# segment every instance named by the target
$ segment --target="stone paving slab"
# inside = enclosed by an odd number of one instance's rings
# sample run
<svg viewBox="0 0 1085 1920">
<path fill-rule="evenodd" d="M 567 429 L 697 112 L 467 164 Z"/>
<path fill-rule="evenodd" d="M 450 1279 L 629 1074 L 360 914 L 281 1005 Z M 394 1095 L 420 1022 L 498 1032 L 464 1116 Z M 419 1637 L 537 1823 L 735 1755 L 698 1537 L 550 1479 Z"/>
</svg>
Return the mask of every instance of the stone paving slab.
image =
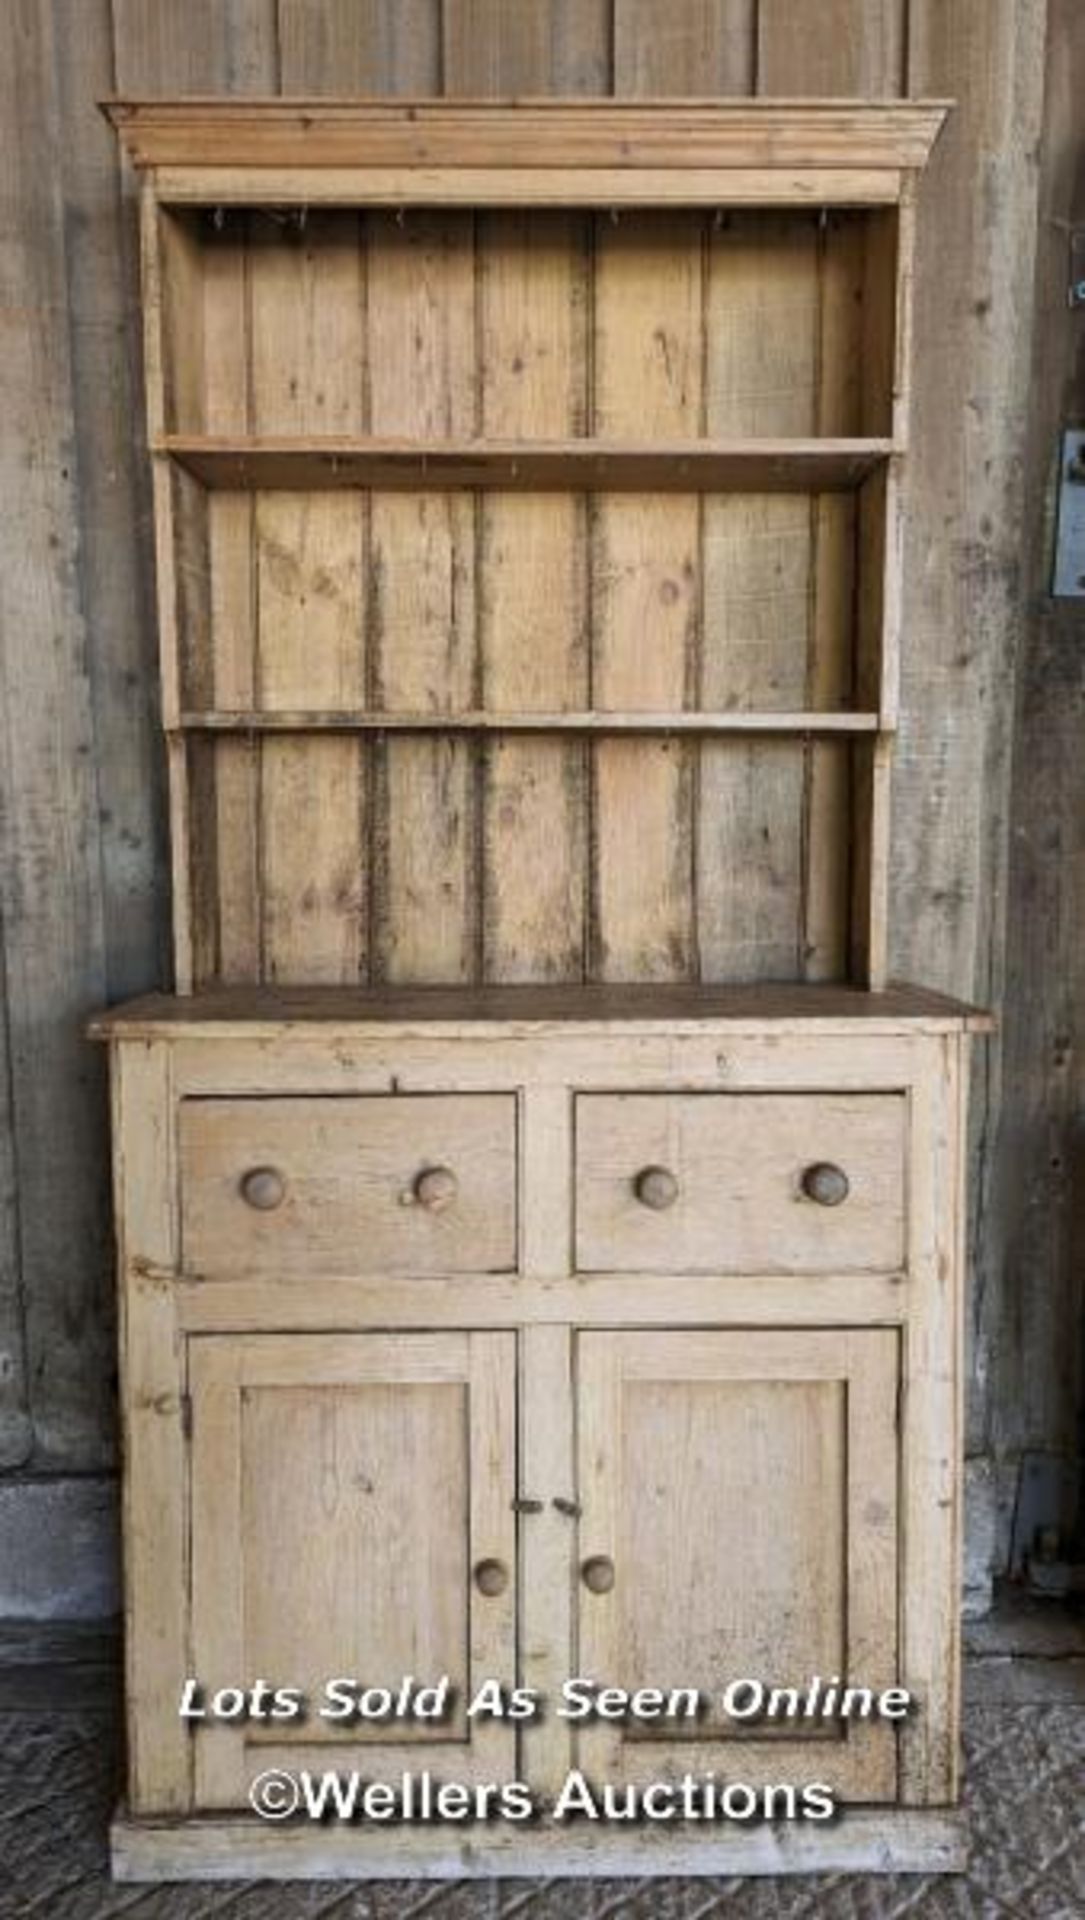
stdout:
<svg viewBox="0 0 1085 1920">
<path fill-rule="evenodd" d="M 972 1837 L 972 1865 L 966 1877 L 836 1875 L 776 1880 L 705 1879 L 435 1883 L 218 1883 L 209 1886 L 115 1887 L 109 1881 L 106 1832 L 117 1789 L 118 1735 L 110 1710 L 0 1711 L 0 1917 L 9 1920 L 265 1920 L 719 1920 L 1006 1920 L 1082 1920 L 1085 1915 L 1085 1713 L 1075 1705 L 973 1707 L 966 1724 L 967 1795 Z"/>
</svg>

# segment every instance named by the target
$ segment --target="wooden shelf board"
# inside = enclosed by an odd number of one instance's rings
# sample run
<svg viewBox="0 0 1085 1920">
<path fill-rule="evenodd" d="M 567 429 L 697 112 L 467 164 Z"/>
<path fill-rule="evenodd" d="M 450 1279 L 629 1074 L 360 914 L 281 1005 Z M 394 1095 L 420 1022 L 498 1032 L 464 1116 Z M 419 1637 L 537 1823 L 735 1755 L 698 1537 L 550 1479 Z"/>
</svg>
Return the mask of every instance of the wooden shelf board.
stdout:
<svg viewBox="0 0 1085 1920">
<path fill-rule="evenodd" d="M 177 731 L 185 732 L 236 733 L 332 732 L 345 733 L 510 733 L 746 735 L 751 734 L 875 734 L 883 728 L 879 714 L 869 712 L 679 711 L 601 711 L 515 712 L 476 710 L 453 712 L 430 711 L 418 713 L 357 710 L 282 711 L 268 710 L 227 711 L 219 710 L 182 710 Z"/>
<path fill-rule="evenodd" d="M 888 438 L 619 444 L 586 439 L 555 442 L 482 441 L 428 445 L 392 440 L 269 438 L 253 441 L 173 434 L 157 439 L 154 449 L 176 460 L 203 485 L 214 490 L 371 488 L 412 491 L 445 488 L 478 488 L 499 491 L 672 491 L 815 492 L 853 489 L 896 450 Z"/>
<path fill-rule="evenodd" d="M 682 100 L 624 102 L 608 99 L 405 101 L 280 98 L 109 99 L 102 104 L 137 167 L 358 169 L 499 170 L 521 175 L 543 167 L 568 174 L 585 169 L 688 173 L 700 169 L 896 170 L 923 167 L 946 116 L 947 103 L 937 101 L 751 100 Z M 293 198 L 304 199 L 304 183 L 298 180 Z"/>
<path fill-rule="evenodd" d="M 686 1021 L 698 1027 L 717 1021 L 759 1028 L 767 1019 L 784 1027 L 827 1024 L 846 1032 L 859 1020 L 866 1028 L 914 1023 L 929 1029 L 988 1032 L 994 1025 L 989 1013 L 921 987 L 894 984 L 877 993 L 846 984 L 753 983 L 709 985 L 659 984 L 371 988 L 365 987 L 279 988 L 240 986 L 211 986 L 192 996 L 149 994 L 97 1015 L 89 1027 L 92 1037 L 153 1037 L 183 1029 L 190 1038 L 229 1032 L 248 1037 L 302 1037 L 313 1022 L 351 1028 L 392 1023 L 431 1032 L 492 1024 L 535 1030 L 578 1023 L 602 1029 L 631 1023 L 667 1033 Z"/>
</svg>

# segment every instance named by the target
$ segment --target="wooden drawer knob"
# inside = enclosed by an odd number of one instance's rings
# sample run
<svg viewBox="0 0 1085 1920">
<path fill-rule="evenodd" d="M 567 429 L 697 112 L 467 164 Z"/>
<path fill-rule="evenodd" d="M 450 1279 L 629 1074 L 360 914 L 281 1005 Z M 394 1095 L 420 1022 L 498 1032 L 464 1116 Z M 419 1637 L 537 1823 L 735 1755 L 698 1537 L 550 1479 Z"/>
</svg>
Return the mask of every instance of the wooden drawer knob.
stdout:
<svg viewBox="0 0 1085 1920">
<path fill-rule="evenodd" d="M 601 1555 L 589 1558 L 582 1563 L 581 1576 L 588 1589 L 595 1594 L 606 1594 L 613 1589 L 615 1582 L 615 1570 L 613 1561 L 607 1556 Z"/>
<path fill-rule="evenodd" d="M 280 1206 L 285 1196 L 286 1184 L 282 1175 L 274 1167 L 264 1166 L 248 1170 L 241 1179 L 240 1188 L 241 1195 L 246 1204 L 259 1211 L 272 1211 Z"/>
<path fill-rule="evenodd" d="M 508 1585 L 508 1569 L 501 1560 L 490 1558 L 479 1561 L 474 1568 L 475 1584 L 481 1594 L 487 1597 L 497 1597 L 504 1593 Z"/>
<path fill-rule="evenodd" d="M 841 1168 L 831 1163 L 818 1162 L 809 1166 L 804 1170 L 801 1180 L 802 1189 L 806 1196 L 821 1206 L 832 1207 L 838 1206 L 848 1197 L 850 1186 L 847 1176 Z"/>
<path fill-rule="evenodd" d="M 634 1178 L 634 1190 L 637 1200 L 651 1210 L 664 1211 L 673 1206 L 679 1196 L 679 1184 L 675 1175 L 668 1168 L 653 1165 L 642 1169 Z"/>
<path fill-rule="evenodd" d="M 414 1182 L 413 1195 L 416 1202 L 431 1212 L 442 1212 L 454 1203 L 458 1194 L 458 1181 L 453 1171 L 444 1165 L 428 1168 L 419 1174 Z"/>
</svg>

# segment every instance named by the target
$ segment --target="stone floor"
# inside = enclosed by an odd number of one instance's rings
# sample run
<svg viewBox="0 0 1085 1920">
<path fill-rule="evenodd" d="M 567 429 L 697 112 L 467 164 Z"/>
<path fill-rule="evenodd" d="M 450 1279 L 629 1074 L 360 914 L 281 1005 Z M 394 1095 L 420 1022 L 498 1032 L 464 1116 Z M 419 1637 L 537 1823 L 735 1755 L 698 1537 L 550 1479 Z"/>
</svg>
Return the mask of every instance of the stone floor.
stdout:
<svg viewBox="0 0 1085 1920">
<path fill-rule="evenodd" d="M 1085 1664 L 1080 1625 L 1053 1632 L 1043 1621 L 1016 1656 L 995 1628 L 975 1630 L 969 1670 L 965 1757 L 973 1859 L 966 1878 L 832 1876 L 786 1880 L 520 1881 L 450 1884 L 221 1884 L 210 1887 L 112 1887 L 108 1877 L 106 1830 L 116 1791 L 118 1748 L 115 1647 L 90 1631 L 58 1637 L 30 1630 L 19 1642 L 0 1632 L 0 1916 L 52 1920 L 219 1920 L 511 1920 L 794 1920 L 942 1920 L 942 1916 L 1020 1916 L 1022 1920 L 1082 1920 L 1085 1910 Z"/>
</svg>

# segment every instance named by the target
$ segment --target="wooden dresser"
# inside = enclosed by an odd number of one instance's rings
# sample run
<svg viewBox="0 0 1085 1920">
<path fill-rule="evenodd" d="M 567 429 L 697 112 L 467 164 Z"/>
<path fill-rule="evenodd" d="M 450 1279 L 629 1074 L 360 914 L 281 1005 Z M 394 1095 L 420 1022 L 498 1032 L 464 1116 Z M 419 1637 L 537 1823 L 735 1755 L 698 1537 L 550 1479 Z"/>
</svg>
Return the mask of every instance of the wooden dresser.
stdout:
<svg viewBox="0 0 1085 1920">
<path fill-rule="evenodd" d="M 985 1017 L 922 989 L 886 985 L 886 905 L 907 447 L 908 318 L 915 184 L 945 111 L 939 105 L 553 102 L 541 105 L 164 101 L 110 108 L 143 183 L 144 304 L 179 989 L 111 1011 L 95 1024 L 111 1045 L 125 1426 L 128 1790 L 113 1842 L 119 1877 L 729 1872 L 957 1866 L 958 1585 L 966 1046 Z M 248 1805 L 258 1775 L 329 1768 L 382 1780 L 527 1781 L 545 1805 L 535 1823 L 260 1820 Z M 552 1822 L 546 1813 L 574 1766 L 594 1781 L 823 1782 L 846 1808 L 839 1821 Z M 440 1721 L 182 1720 L 181 1691 L 291 1684 L 316 1700 L 332 1675 L 380 1686 L 450 1677 L 452 1706 Z M 746 1726 L 720 1709 L 721 1688 L 743 1676 L 797 1687 L 832 1678 L 915 1696 L 906 1719 Z M 696 1721 L 570 1720 L 554 1709 L 573 1675 L 624 1688 L 703 1689 Z M 551 1711 L 520 1720 L 465 1711 L 486 1681 L 538 1690 Z"/>
</svg>

